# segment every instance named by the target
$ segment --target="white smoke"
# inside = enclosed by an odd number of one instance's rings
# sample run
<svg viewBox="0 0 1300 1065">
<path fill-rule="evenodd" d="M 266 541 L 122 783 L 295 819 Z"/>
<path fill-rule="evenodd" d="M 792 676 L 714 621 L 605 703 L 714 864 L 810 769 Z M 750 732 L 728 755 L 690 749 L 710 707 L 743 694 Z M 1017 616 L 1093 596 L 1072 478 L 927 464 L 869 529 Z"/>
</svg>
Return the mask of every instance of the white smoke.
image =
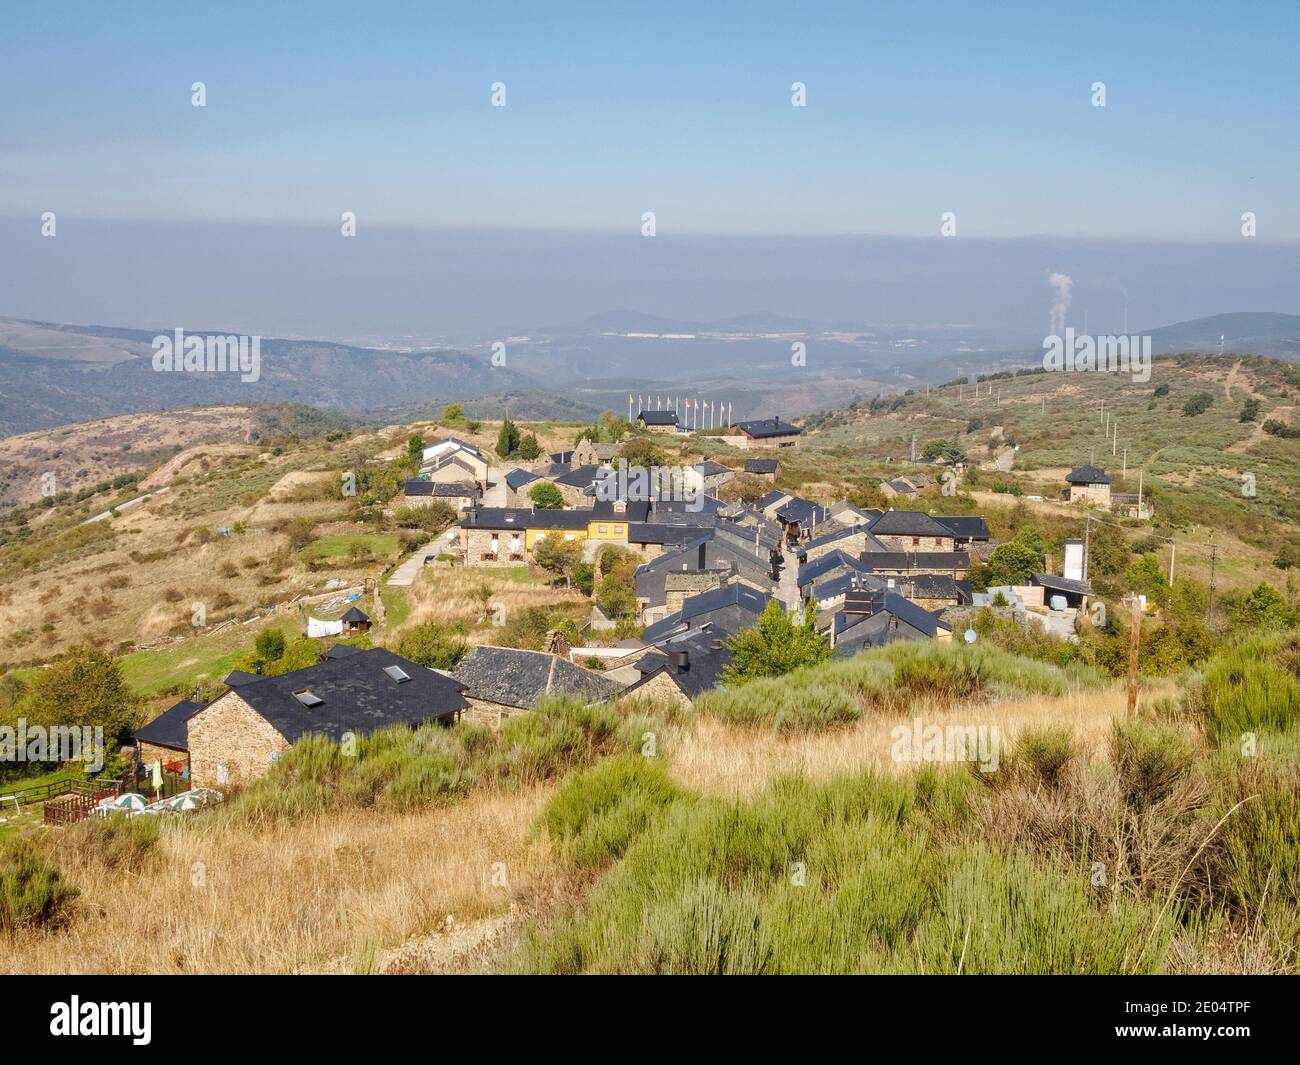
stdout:
<svg viewBox="0 0 1300 1065">
<path fill-rule="evenodd" d="M 1060 273 L 1051 273 L 1048 279 L 1050 284 L 1056 291 L 1056 297 L 1051 308 L 1048 335 L 1062 336 L 1065 330 L 1066 316 L 1071 302 L 1073 281 L 1070 276 Z"/>
</svg>

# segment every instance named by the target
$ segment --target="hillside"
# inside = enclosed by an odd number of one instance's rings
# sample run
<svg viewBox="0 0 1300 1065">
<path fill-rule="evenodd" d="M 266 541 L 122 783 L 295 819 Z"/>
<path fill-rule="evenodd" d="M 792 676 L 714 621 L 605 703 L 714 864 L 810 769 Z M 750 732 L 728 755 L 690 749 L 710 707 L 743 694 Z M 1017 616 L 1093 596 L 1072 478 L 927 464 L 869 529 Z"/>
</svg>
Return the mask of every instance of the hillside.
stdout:
<svg viewBox="0 0 1300 1065">
<path fill-rule="evenodd" d="M 1300 357 L 1300 316 L 1270 312 L 1239 312 L 1211 316 L 1144 331 L 1151 335 L 1154 350 L 1158 353 L 1193 351 L 1204 352 L 1227 352 L 1243 352 L 1286 357 L 1293 361 Z"/>
</svg>

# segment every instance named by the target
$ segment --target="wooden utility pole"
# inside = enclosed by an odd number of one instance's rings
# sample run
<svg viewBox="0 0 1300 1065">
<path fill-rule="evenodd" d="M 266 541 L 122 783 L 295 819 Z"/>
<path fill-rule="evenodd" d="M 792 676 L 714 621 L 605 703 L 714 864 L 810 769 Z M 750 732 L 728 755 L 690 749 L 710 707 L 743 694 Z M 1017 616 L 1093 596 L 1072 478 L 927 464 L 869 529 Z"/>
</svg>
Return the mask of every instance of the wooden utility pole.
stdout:
<svg viewBox="0 0 1300 1065">
<path fill-rule="evenodd" d="M 1207 628 L 1213 629 L 1213 617 L 1216 580 L 1217 544 L 1212 543 L 1210 547 L 1211 551 L 1211 568 L 1208 591 L 1207 614 Z"/>
<path fill-rule="evenodd" d="M 1122 479 L 1126 479 L 1127 471 L 1127 447 L 1123 451 L 1123 466 Z"/>
<path fill-rule="evenodd" d="M 1127 711 L 1129 717 L 1134 716 L 1136 708 L 1138 688 L 1138 662 L 1141 625 L 1141 615 L 1140 600 L 1137 594 L 1131 594 L 1132 610 Z"/>
<path fill-rule="evenodd" d="M 1176 540 L 1170 539 L 1171 549 L 1171 554 L 1169 572 L 1169 583 L 1172 588 L 1174 581 L 1174 570 L 1176 551 Z"/>
</svg>

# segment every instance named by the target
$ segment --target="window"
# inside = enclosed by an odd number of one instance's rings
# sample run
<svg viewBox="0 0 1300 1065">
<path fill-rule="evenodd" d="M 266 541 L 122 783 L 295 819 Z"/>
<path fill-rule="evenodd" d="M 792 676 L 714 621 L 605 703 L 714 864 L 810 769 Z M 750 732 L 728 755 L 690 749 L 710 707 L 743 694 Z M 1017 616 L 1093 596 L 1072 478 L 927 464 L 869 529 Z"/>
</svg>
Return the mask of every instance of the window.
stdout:
<svg viewBox="0 0 1300 1065">
<path fill-rule="evenodd" d="M 609 531 L 609 527 L 606 525 L 599 525 L 599 534 L 603 536 L 608 535 Z"/>
<path fill-rule="evenodd" d="M 400 684 L 409 681 L 411 678 L 402 668 L 396 665 L 384 666 L 384 671 L 391 679 Z"/>
<path fill-rule="evenodd" d="M 915 537 L 915 535 L 912 539 L 912 545 L 915 549 L 920 546 L 920 537 Z"/>
<path fill-rule="evenodd" d="M 304 689 L 293 693 L 295 699 L 303 705 L 307 707 L 315 707 L 323 704 L 323 700 L 308 689 Z"/>
<path fill-rule="evenodd" d="M 575 534 L 571 533 L 566 533 L 564 537 L 565 541 L 571 541 L 575 539 Z"/>
</svg>

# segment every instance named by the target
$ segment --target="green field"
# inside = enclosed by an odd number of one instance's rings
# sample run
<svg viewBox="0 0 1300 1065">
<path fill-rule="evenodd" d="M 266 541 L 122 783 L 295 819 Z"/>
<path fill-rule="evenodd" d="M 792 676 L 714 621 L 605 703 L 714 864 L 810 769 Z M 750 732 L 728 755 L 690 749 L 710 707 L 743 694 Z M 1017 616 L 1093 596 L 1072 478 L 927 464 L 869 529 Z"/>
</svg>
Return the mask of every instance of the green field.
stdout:
<svg viewBox="0 0 1300 1065">
<path fill-rule="evenodd" d="M 233 667 L 235 661 L 252 647 L 255 636 L 266 628 L 280 628 L 288 637 L 300 634 L 303 625 L 293 615 L 278 615 L 268 622 L 260 625 L 236 626 L 217 635 L 197 637 L 174 645 L 132 653 L 121 659 L 124 677 L 133 690 L 146 697 L 174 689 L 191 687 L 202 675 L 221 680 Z"/>
<path fill-rule="evenodd" d="M 397 557 L 399 540 L 396 534 L 386 533 L 377 534 L 339 534 L 321 537 L 302 549 L 303 558 L 325 559 L 342 558 L 351 555 L 355 549 L 360 551 L 363 557 Z"/>
</svg>

